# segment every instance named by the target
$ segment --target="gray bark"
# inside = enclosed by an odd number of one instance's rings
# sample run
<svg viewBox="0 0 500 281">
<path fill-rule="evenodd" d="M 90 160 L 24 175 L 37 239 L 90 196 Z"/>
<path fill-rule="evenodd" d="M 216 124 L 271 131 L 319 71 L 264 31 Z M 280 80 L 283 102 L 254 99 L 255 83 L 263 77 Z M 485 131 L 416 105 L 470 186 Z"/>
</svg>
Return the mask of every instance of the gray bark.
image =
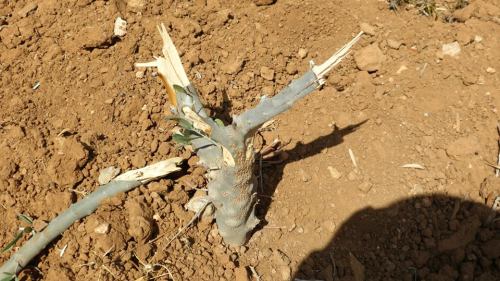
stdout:
<svg viewBox="0 0 500 281">
<path fill-rule="evenodd" d="M 182 161 L 180 158 L 172 158 L 138 170 L 130 171 L 121 175 L 109 183 L 100 187 L 100 188 L 73 205 L 50 222 L 42 232 L 34 234 L 29 240 L 0 267 L 0 281 L 16 274 L 22 269 L 52 241 L 71 226 L 74 222 L 88 216 L 96 210 L 103 200 L 114 196 L 122 192 L 126 192 L 142 184 L 163 176 L 174 171 L 181 170 L 175 166 Z"/>
</svg>

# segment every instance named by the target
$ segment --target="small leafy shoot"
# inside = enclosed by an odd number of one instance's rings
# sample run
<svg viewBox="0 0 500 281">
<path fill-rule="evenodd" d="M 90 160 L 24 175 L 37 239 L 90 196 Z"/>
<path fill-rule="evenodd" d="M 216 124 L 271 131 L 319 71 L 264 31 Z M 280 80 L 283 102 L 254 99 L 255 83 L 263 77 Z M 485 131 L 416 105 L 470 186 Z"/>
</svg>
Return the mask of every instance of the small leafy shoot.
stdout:
<svg viewBox="0 0 500 281">
<path fill-rule="evenodd" d="M 225 126 L 222 120 L 218 119 L 216 119 L 214 120 L 217 125 L 221 127 L 224 127 Z"/>
<path fill-rule="evenodd" d="M 30 225 L 34 224 L 33 223 L 33 219 L 30 217 L 26 215 L 22 214 L 18 214 L 18 219 L 25 222 Z"/>
<path fill-rule="evenodd" d="M 18 231 L 14 237 L 14 239 L 5 246 L 4 246 L 0 252 L 0 253 L 4 253 L 12 249 L 18 241 L 22 238 L 24 234 L 28 234 L 32 232 L 33 228 L 30 226 L 28 227 L 22 228 Z M 27 224 L 32 225 L 33 223 L 33 219 L 27 215 L 22 214 L 18 214 L 17 218 L 22 221 L 26 222 Z M 3 281 L 4 280 L 0 280 L 1 281 Z"/>
<path fill-rule="evenodd" d="M 190 145 L 192 140 L 199 138 L 199 136 L 194 135 L 185 135 L 180 133 L 176 133 L 172 135 L 172 139 L 177 143 L 184 145 Z"/>
<path fill-rule="evenodd" d="M 23 229 L 19 231 L 18 231 L 13 240 L 6 245 L 0 252 L 0 253 L 4 253 L 11 250 L 15 245 L 23 236 L 23 235 L 31 232 L 32 230 L 32 228 L 31 227 L 27 227 Z"/>
<path fill-rule="evenodd" d="M 186 90 L 182 87 L 178 85 L 173 85 L 173 87 L 176 93 L 179 93 L 187 95 L 187 94 Z"/>
<path fill-rule="evenodd" d="M 187 119 L 182 117 L 173 116 L 169 116 L 165 118 L 168 120 L 173 120 L 179 123 L 179 124 L 182 128 L 190 130 L 194 130 L 195 129 L 191 122 Z"/>
</svg>

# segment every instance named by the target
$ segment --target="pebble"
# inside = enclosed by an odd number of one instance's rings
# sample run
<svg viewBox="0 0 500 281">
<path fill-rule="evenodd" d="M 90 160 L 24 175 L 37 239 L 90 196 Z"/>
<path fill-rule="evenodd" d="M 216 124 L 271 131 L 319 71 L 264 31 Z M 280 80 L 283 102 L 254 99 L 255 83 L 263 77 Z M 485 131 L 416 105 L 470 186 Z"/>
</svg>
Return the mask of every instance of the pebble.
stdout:
<svg viewBox="0 0 500 281">
<path fill-rule="evenodd" d="M 286 67 L 286 71 L 289 75 L 293 75 L 298 73 L 298 70 L 295 64 L 291 63 L 288 63 Z"/>
<path fill-rule="evenodd" d="M 98 179 L 99 184 L 103 185 L 108 183 L 120 173 L 121 169 L 113 166 L 110 166 L 100 171 L 100 173 Z"/>
<path fill-rule="evenodd" d="M 94 229 L 94 233 L 101 234 L 107 234 L 109 232 L 110 228 L 110 224 L 108 223 L 103 223 L 99 225 Z"/>
<path fill-rule="evenodd" d="M 134 155 L 131 160 L 132 165 L 137 168 L 140 168 L 145 166 L 146 165 L 146 161 L 144 155 L 140 153 L 135 155 Z"/>
<path fill-rule="evenodd" d="M 127 22 L 120 17 L 117 17 L 114 24 L 114 35 L 117 36 L 122 37 L 126 35 L 127 33 Z"/>
<path fill-rule="evenodd" d="M 382 64 L 385 60 L 385 56 L 378 46 L 377 44 L 372 44 L 359 50 L 355 53 L 354 57 L 357 67 L 361 70 L 370 72 L 374 72 L 380 70 Z"/>
<path fill-rule="evenodd" d="M 461 49 L 459 43 L 455 41 L 451 43 L 445 44 L 442 45 L 442 50 L 441 50 L 443 55 L 447 55 L 453 57 L 455 57 L 459 55 L 461 51 Z"/>
<path fill-rule="evenodd" d="M 408 67 L 404 66 L 406 65 L 401 65 L 399 69 L 397 70 L 396 74 L 398 74 L 398 75 L 407 70 L 408 70 Z"/>
<path fill-rule="evenodd" d="M 337 179 L 341 178 L 342 175 L 337 169 L 330 166 L 327 167 L 327 168 L 330 174 L 333 179 Z"/>
<path fill-rule="evenodd" d="M 496 69 L 491 67 L 488 67 L 486 70 L 486 72 L 492 74 L 496 73 Z"/>
<path fill-rule="evenodd" d="M 260 68 L 260 76 L 269 81 L 273 81 L 274 79 L 275 74 L 274 70 L 268 67 L 264 66 Z"/>
<path fill-rule="evenodd" d="M 300 48 L 297 55 L 300 59 L 305 59 L 303 58 L 307 57 L 308 53 L 308 50 L 303 48 Z"/>
<path fill-rule="evenodd" d="M 398 50 L 401 47 L 402 43 L 402 42 L 397 40 L 391 39 L 387 39 L 387 44 L 390 48 Z"/>
<path fill-rule="evenodd" d="M 364 23 L 360 23 L 360 28 L 364 33 L 369 35 L 372 36 L 376 35 L 376 28 L 373 26 L 367 23 L 363 22 Z"/>
<path fill-rule="evenodd" d="M 159 145 L 158 149 L 158 153 L 163 156 L 168 156 L 168 155 L 170 151 L 170 147 L 167 142 L 163 142 Z"/>
<path fill-rule="evenodd" d="M 144 79 L 145 73 L 145 68 L 144 70 L 140 70 L 135 73 L 136 78 L 142 79 L 143 77 Z"/>
<path fill-rule="evenodd" d="M 150 152 L 153 153 L 157 151 L 159 144 L 158 140 L 156 139 L 154 139 L 150 144 Z"/>
<path fill-rule="evenodd" d="M 479 43 L 483 41 L 483 37 L 479 35 L 475 35 L 474 40 L 476 43 Z"/>
</svg>

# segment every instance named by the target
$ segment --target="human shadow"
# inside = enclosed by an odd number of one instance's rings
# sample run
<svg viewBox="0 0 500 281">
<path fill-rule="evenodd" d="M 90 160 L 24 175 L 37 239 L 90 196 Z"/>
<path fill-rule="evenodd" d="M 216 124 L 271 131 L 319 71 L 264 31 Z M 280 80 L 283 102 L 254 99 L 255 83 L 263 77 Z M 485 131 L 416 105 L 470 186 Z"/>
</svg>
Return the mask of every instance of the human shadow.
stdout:
<svg viewBox="0 0 500 281">
<path fill-rule="evenodd" d="M 493 210 L 491 206 L 480 203 L 444 195 L 423 195 L 402 200 L 380 209 L 366 208 L 358 211 L 338 227 L 329 244 L 322 250 L 313 252 L 301 262 L 292 280 L 357 281 L 367 280 L 442 281 L 454 280 L 467 281 L 489 281 L 500 280 L 500 212 Z"/>
<path fill-rule="evenodd" d="M 300 142 L 294 147 L 284 151 L 288 157 L 288 158 L 280 163 L 274 164 L 271 168 L 263 169 L 262 174 L 264 179 L 262 188 L 258 190 L 259 196 L 259 202 L 256 209 L 258 217 L 262 218 L 262 223 L 255 230 L 259 230 L 266 224 L 265 217 L 272 201 L 272 197 L 280 181 L 282 180 L 284 167 L 288 164 L 310 157 L 319 153 L 326 148 L 330 148 L 343 143 L 344 137 L 349 134 L 353 133 L 369 120 L 367 119 L 357 123 L 342 128 L 334 127 L 332 132 L 326 135 L 320 137 L 309 143 L 303 144 L 305 143 Z"/>
</svg>

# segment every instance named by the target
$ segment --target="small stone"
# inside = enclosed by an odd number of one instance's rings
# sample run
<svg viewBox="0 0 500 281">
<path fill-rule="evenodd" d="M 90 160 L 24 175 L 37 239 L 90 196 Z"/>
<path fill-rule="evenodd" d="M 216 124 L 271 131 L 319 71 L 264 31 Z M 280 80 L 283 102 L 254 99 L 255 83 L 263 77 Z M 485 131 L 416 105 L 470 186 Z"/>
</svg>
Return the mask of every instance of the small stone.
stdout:
<svg viewBox="0 0 500 281">
<path fill-rule="evenodd" d="M 361 49 L 355 53 L 354 57 L 356 64 L 359 69 L 364 71 L 373 72 L 378 71 L 381 67 L 382 63 L 385 61 L 385 57 L 383 53 L 380 49 L 377 44 L 372 44 L 368 46 Z"/>
<path fill-rule="evenodd" d="M 126 35 L 127 33 L 127 22 L 120 17 L 117 17 L 114 24 L 114 34 L 115 36 L 122 37 Z"/>
<path fill-rule="evenodd" d="M 120 173 L 121 169 L 113 166 L 110 166 L 100 171 L 100 173 L 98 179 L 99 184 L 103 185 L 108 183 Z"/>
<path fill-rule="evenodd" d="M 154 139 L 150 144 L 150 152 L 153 153 L 157 151 L 159 144 L 158 140 L 156 139 Z"/>
<path fill-rule="evenodd" d="M 274 92 L 274 87 L 271 85 L 267 86 L 264 86 L 262 89 L 262 95 L 265 96 L 272 96 Z"/>
<path fill-rule="evenodd" d="M 333 179 L 337 179 L 341 178 L 342 175 L 337 169 L 330 166 L 327 167 L 327 168 L 330 174 Z"/>
<path fill-rule="evenodd" d="M 163 156 L 168 156 L 168 155 L 170 151 L 170 147 L 167 142 L 163 142 L 159 145 L 158 149 L 158 153 Z"/>
<path fill-rule="evenodd" d="M 143 77 L 144 79 L 145 73 L 145 68 L 144 70 L 140 70 L 135 73 L 136 78 L 142 79 Z"/>
<path fill-rule="evenodd" d="M 398 75 L 407 70 L 408 70 L 408 67 L 404 66 L 406 65 L 401 65 L 399 69 L 397 70 L 396 74 L 398 74 Z"/>
<path fill-rule="evenodd" d="M 496 73 L 496 69 L 491 67 L 488 67 L 486 70 L 487 73 L 492 74 Z"/>
<path fill-rule="evenodd" d="M 373 26 L 367 23 L 364 22 L 360 24 L 360 28 L 364 33 L 369 35 L 372 36 L 376 35 L 376 28 Z"/>
<path fill-rule="evenodd" d="M 260 76 L 269 81 L 273 81 L 275 73 L 273 69 L 272 69 L 268 67 L 264 66 L 260 68 Z"/>
<path fill-rule="evenodd" d="M 304 59 L 308 54 L 308 50 L 303 48 L 300 48 L 297 54 L 297 55 L 300 59 Z"/>
<path fill-rule="evenodd" d="M 110 99 L 107 99 L 103 102 L 106 104 L 112 104 L 114 100 L 113 98 L 108 98 Z"/>
<path fill-rule="evenodd" d="M 362 183 L 358 186 L 358 188 L 359 190 L 365 193 L 367 193 L 372 189 L 373 185 L 373 184 L 367 181 L 366 181 Z"/>
<path fill-rule="evenodd" d="M 483 37 L 479 35 L 475 35 L 474 40 L 476 43 L 479 43 L 483 41 Z"/>
<path fill-rule="evenodd" d="M 453 57 L 455 57 L 459 55 L 461 51 L 461 49 L 459 43 L 456 41 L 451 43 L 445 44 L 442 45 L 442 50 L 441 50 L 443 55 L 447 55 Z"/>
<path fill-rule="evenodd" d="M 295 64 L 291 63 L 288 63 L 286 67 L 286 71 L 289 75 L 293 75 L 298 73 L 298 70 Z"/>
<path fill-rule="evenodd" d="M 94 233 L 101 234 L 107 234 L 109 232 L 110 228 L 110 224 L 108 223 L 103 223 L 99 225 L 94 229 Z"/>
<path fill-rule="evenodd" d="M 254 3 L 258 6 L 262 6 L 271 5 L 275 3 L 277 1 L 275 0 L 254 0 Z"/>
<path fill-rule="evenodd" d="M 391 39 L 387 39 L 387 44 L 390 48 L 398 50 L 401 47 L 402 43 L 402 42 L 397 40 Z"/>
<path fill-rule="evenodd" d="M 145 166 L 146 165 L 146 161 L 144 155 L 140 153 L 135 155 L 134 155 L 131 160 L 132 165 L 137 168 L 140 168 Z"/>
</svg>

